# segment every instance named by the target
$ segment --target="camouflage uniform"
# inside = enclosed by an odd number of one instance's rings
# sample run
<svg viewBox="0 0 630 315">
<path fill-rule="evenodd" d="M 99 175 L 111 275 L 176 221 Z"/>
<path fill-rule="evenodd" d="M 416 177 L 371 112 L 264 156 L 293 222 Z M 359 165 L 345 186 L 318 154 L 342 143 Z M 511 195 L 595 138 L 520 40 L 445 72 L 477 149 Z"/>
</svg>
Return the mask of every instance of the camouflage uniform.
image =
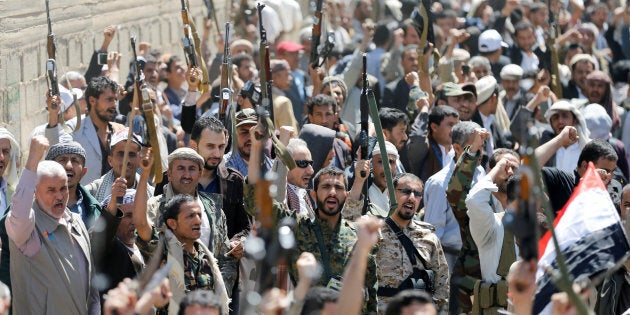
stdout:
<svg viewBox="0 0 630 315">
<path fill-rule="evenodd" d="M 453 285 L 457 285 L 457 301 L 453 301 L 457 307 L 457 313 L 469 313 L 472 309 L 472 305 L 470 297 L 473 293 L 474 285 L 476 281 L 482 279 L 479 261 L 479 256 L 477 247 L 471 235 L 469 227 L 469 219 L 465 202 L 467 196 L 470 190 L 475 170 L 479 162 L 480 154 L 472 155 L 468 146 L 458 160 L 452 175 L 450 179 L 446 193 L 449 204 L 459 225 L 462 241 L 462 248 L 456 261 L 453 273 Z"/>
<path fill-rule="evenodd" d="M 423 266 L 421 261 L 416 261 L 416 266 L 412 265 L 404 248 L 393 230 L 386 223 L 381 230 L 381 236 L 376 246 L 378 250 L 376 255 L 378 283 L 380 287 L 396 288 L 411 275 L 414 267 L 435 271 L 435 277 L 433 298 L 437 301 L 438 307 L 441 311 L 448 312 L 447 302 L 449 295 L 449 271 L 445 256 L 440 241 L 434 233 L 432 225 L 412 219 L 408 226 L 401 229 L 412 241 L 427 265 Z M 347 199 L 343 214 L 345 218 L 351 218 L 355 219 L 360 218 L 363 201 Z M 378 296 L 380 314 L 384 314 L 390 297 Z"/>
<path fill-rule="evenodd" d="M 164 227 L 160 231 L 153 226 L 151 239 L 148 241 L 138 238 L 136 242 L 139 249 L 145 261 L 149 262 L 154 254 L 162 255 L 161 265 L 164 265 L 173 258 L 174 262 L 168 274 L 170 288 L 173 295 L 167 306 L 157 309 L 156 314 L 176 314 L 179 308 L 179 304 L 186 294 L 191 291 L 198 290 L 209 290 L 214 292 L 222 303 L 222 314 L 226 315 L 228 307 L 229 300 L 225 284 L 220 276 L 221 272 L 216 260 L 212 256 L 212 252 L 198 240 L 193 243 L 196 253 L 189 253 L 182 249 L 184 248 L 171 231 Z M 155 253 L 159 243 L 160 238 L 164 238 L 165 242 L 164 252 L 160 253 Z"/>
<path fill-rule="evenodd" d="M 221 270 L 221 274 L 225 283 L 228 288 L 232 288 L 236 282 L 238 271 L 238 261 L 233 255 L 224 255 L 230 250 L 229 245 L 229 240 L 227 236 L 227 230 L 226 217 L 222 210 L 217 210 L 213 201 L 206 193 L 198 192 L 197 198 L 203 205 L 203 209 L 207 215 L 211 228 L 209 249 L 217 260 Z M 163 204 L 174 196 L 170 184 L 164 185 L 164 194 L 150 198 L 147 203 L 147 214 L 149 223 L 159 228 L 163 223 L 161 217 L 164 211 Z"/>
<path fill-rule="evenodd" d="M 294 231 L 297 243 L 295 254 L 290 259 L 289 273 L 295 285 L 299 280 L 296 265 L 297 259 L 302 252 L 311 252 L 320 264 L 324 264 L 314 225 L 318 225 L 321 230 L 331 272 L 329 278 L 323 273 L 318 282 L 311 285 L 316 286 L 327 286 L 333 278 L 340 281 L 336 284 L 341 284 L 344 271 L 349 261 L 355 243 L 357 239 L 357 233 L 355 224 L 342 218 L 335 228 L 331 228 L 326 220 L 321 219 L 317 215 L 314 221 L 303 215 L 299 215 L 295 212 L 287 210 L 284 205 L 274 202 L 274 211 L 277 218 L 284 216 L 290 216 L 295 218 L 297 222 Z M 377 288 L 376 265 L 374 256 L 370 255 L 368 261 L 365 282 L 365 287 L 367 295 L 361 314 L 377 314 L 377 301 L 376 292 Z M 246 210 L 251 214 L 255 213 L 254 196 L 254 187 L 250 185 L 245 190 L 245 198 Z M 347 198 L 343 211 L 354 205 Z M 361 207 L 347 211 L 361 213 Z"/>
</svg>

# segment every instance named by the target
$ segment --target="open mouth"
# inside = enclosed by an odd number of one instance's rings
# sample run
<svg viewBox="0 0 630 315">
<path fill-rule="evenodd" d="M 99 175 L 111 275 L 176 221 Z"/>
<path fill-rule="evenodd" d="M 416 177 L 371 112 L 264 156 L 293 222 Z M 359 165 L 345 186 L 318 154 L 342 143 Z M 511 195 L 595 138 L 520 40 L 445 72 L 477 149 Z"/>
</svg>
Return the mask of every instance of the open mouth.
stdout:
<svg viewBox="0 0 630 315">
<path fill-rule="evenodd" d="M 192 183 L 192 179 L 181 179 L 180 182 L 182 184 L 188 185 Z"/>
<path fill-rule="evenodd" d="M 414 211 L 415 213 L 415 207 L 414 203 L 410 202 L 407 202 L 402 205 L 402 208 L 409 211 Z"/>
<path fill-rule="evenodd" d="M 329 197 L 331 198 L 327 198 L 325 201 L 326 206 L 330 208 L 336 208 L 339 203 L 337 199 L 333 197 Z"/>
<path fill-rule="evenodd" d="M 74 173 L 72 172 L 68 172 L 66 173 L 68 180 L 69 180 L 74 177 Z"/>
</svg>

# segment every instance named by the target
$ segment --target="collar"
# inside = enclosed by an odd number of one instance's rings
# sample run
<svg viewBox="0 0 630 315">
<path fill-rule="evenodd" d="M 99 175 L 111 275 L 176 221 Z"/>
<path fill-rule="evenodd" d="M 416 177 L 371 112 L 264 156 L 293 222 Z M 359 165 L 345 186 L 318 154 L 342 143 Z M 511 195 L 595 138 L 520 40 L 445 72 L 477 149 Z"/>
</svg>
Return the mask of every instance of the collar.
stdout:
<svg viewBox="0 0 630 315">
<path fill-rule="evenodd" d="M 494 120 L 495 116 L 494 114 L 488 115 L 490 116 L 485 116 L 482 112 L 478 111 L 482 120 L 483 124 L 483 127 L 487 129 L 488 131 L 490 130 L 489 128 Z"/>
<path fill-rule="evenodd" d="M 0 190 L 5 191 L 7 187 L 7 181 L 2 177 L 0 177 Z"/>
</svg>

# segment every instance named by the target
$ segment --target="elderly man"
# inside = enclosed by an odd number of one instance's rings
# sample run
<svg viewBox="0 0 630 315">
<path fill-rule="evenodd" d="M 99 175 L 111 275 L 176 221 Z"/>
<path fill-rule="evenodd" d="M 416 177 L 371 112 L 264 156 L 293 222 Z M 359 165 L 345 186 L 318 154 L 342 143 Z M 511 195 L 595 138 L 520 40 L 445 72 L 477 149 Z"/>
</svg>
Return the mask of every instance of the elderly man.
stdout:
<svg viewBox="0 0 630 315">
<path fill-rule="evenodd" d="M 288 171 L 287 178 L 287 205 L 289 209 L 303 215 L 307 216 L 311 218 L 315 218 L 315 213 L 309 196 L 306 190 L 314 173 L 312 156 L 307 144 L 304 140 L 295 138 L 289 141 L 287 148 L 295 162 L 297 167 Z"/>
<path fill-rule="evenodd" d="M 65 169 L 58 163 L 51 161 L 40 162 L 48 146 L 48 141 L 43 137 L 36 137 L 31 140 L 30 150 L 25 169 L 14 194 L 12 208 L 6 219 L 6 229 L 10 240 L 12 285 L 14 312 L 21 312 L 29 314 L 83 314 L 99 312 L 98 302 L 91 293 L 92 259 L 89 235 L 79 215 L 71 212 L 67 209 L 68 193 L 68 180 Z"/>
<path fill-rule="evenodd" d="M 520 66 L 513 64 L 509 64 L 502 68 L 500 72 L 501 83 L 502 91 L 500 91 L 499 96 L 500 100 L 502 101 L 508 116 L 512 121 L 519 108 L 526 106 L 530 97 L 527 96 L 527 91 L 521 88 L 519 82 L 523 75 L 523 71 Z"/>
<path fill-rule="evenodd" d="M 3 215 L 9 206 L 13 193 L 18 180 L 18 171 L 17 164 L 19 161 L 20 146 L 9 130 L 0 127 L 0 214 Z"/>
<path fill-rule="evenodd" d="M 610 76 L 601 71 L 597 70 L 590 73 L 586 78 L 587 86 L 585 94 L 589 102 L 598 104 L 604 107 L 613 123 L 612 131 L 620 127 L 621 121 L 617 109 L 617 104 L 614 103 Z"/>
<path fill-rule="evenodd" d="M 64 167 L 68 180 L 69 197 L 68 202 L 68 207 L 71 212 L 79 214 L 87 228 L 90 228 L 101 213 L 100 203 L 94 197 L 84 186 L 80 184 L 80 181 L 87 171 L 86 165 L 86 153 L 82 146 L 77 142 L 71 141 L 56 144 L 50 147 L 46 156 L 46 160 L 52 160 L 59 163 Z"/>
</svg>

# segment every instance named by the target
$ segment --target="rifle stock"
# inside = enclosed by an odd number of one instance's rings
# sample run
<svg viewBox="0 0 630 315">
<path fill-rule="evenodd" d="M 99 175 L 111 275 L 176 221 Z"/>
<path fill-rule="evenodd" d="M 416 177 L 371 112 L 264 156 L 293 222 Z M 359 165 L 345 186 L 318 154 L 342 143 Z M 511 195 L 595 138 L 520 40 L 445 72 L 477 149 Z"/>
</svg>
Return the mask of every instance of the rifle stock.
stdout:
<svg viewBox="0 0 630 315">
<path fill-rule="evenodd" d="M 268 46 L 266 31 L 263 25 L 262 9 L 264 9 L 265 5 L 261 3 L 257 3 L 257 8 L 259 16 L 260 42 L 260 47 L 259 51 L 260 57 L 260 65 L 264 68 L 260 72 L 260 77 L 262 96 L 262 104 L 268 111 L 271 122 L 275 121 L 274 120 L 272 89 L 272 84 L 269 51 L 269 44 Z"/>
</svg>

